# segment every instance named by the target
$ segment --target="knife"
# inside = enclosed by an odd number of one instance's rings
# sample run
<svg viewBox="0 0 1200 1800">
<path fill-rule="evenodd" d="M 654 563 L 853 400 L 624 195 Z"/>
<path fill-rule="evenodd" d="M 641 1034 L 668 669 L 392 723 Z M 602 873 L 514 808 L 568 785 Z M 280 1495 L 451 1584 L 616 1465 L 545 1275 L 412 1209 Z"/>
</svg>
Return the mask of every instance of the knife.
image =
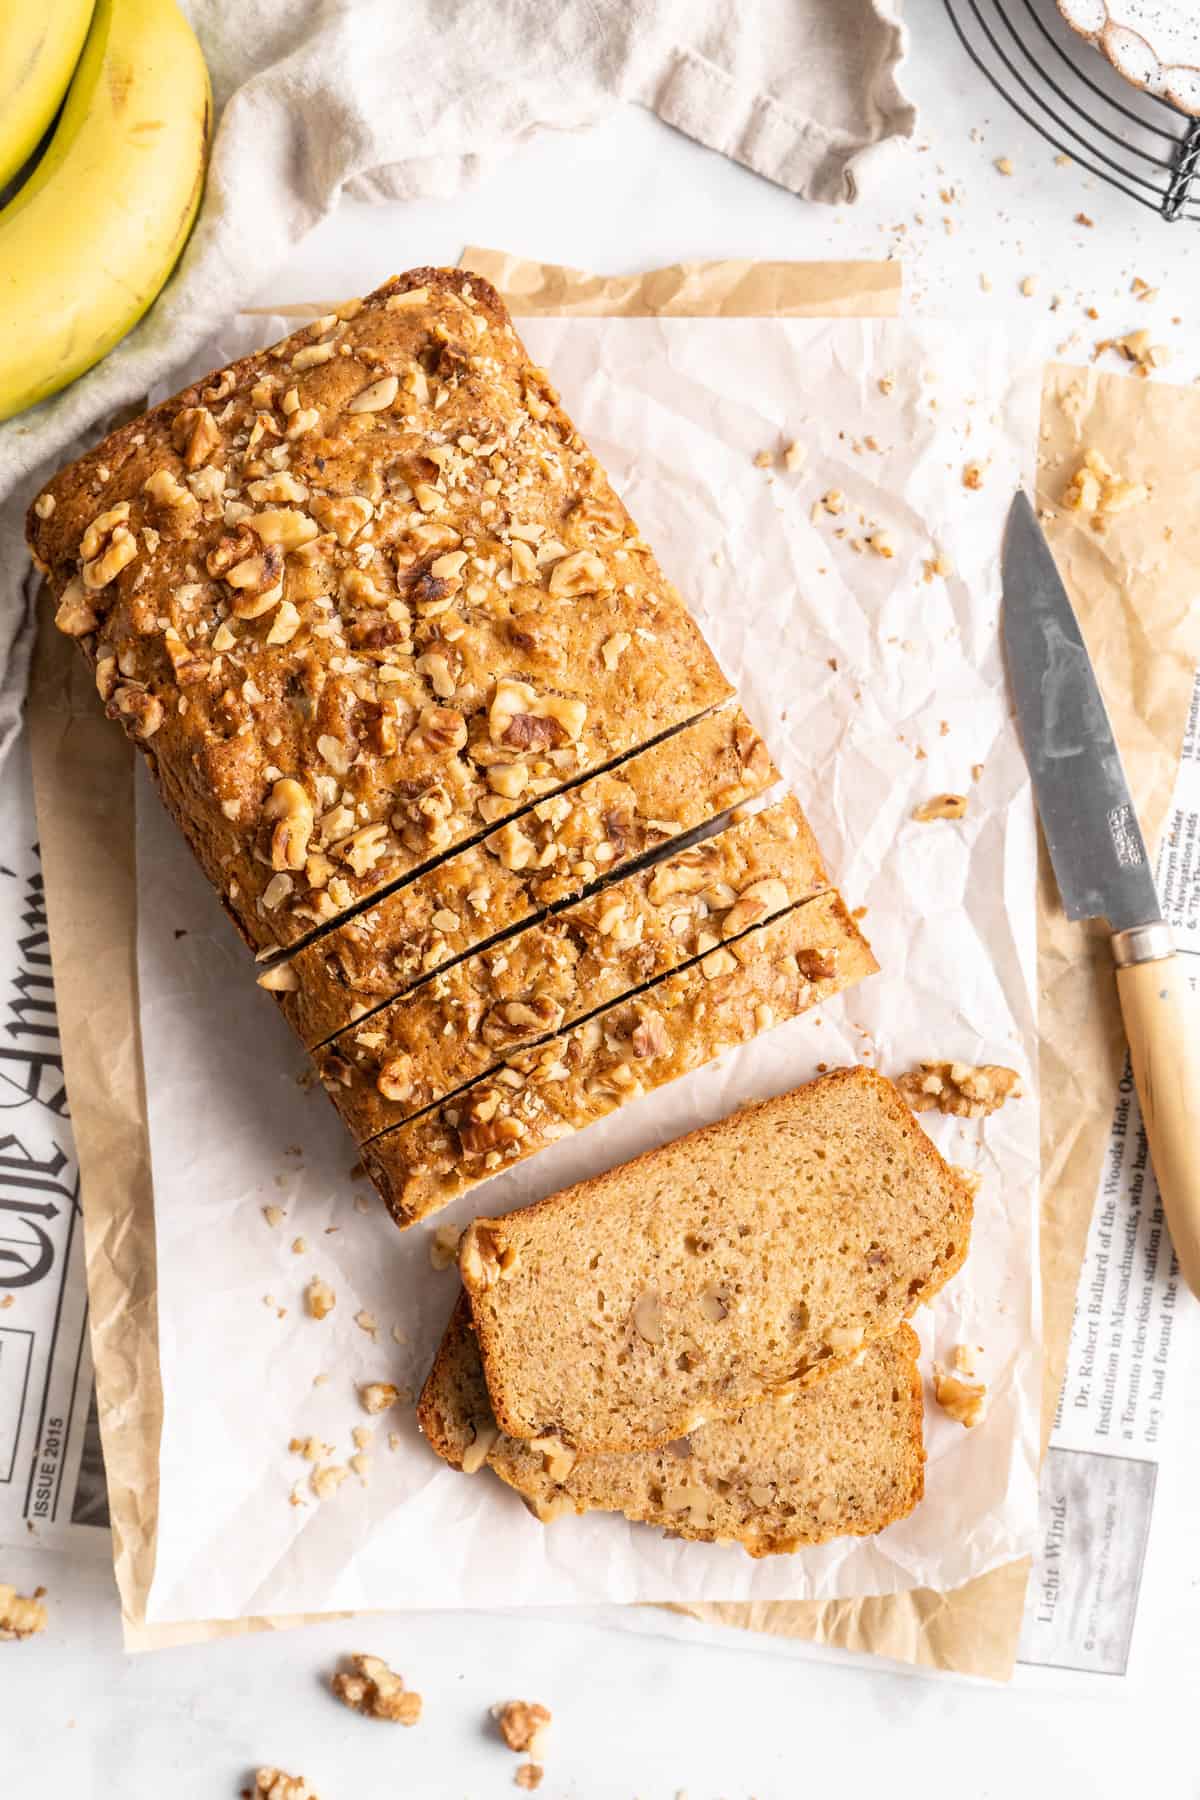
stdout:
<svg viewBox="0 0 1200 1800">
<path fill-rule="evenodd" d="M 1072 921 L 1102 916 L 1110 926 L 1118 992 L 1153 1166 L 1180 1269 L 1192 1292 L 1200 1296 L 1200 1009 L 1164 919 L 1145 845 L 1099 686 L 1070 601 L 1029 498 L 1019 490 L 1009 511 L 1003 550 L 1003 634 L 1020 727 L 1040 816 L 1066 915 Z"/>
</svg>

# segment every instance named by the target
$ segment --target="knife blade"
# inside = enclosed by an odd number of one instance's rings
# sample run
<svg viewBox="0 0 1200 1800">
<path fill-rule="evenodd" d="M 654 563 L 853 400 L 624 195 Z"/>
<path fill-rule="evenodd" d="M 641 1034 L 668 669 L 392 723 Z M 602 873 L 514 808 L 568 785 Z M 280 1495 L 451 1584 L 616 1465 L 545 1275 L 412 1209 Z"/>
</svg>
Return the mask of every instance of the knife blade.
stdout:
<svg viewBox="0 0 1200 1800">
<path fill-rule="evenodd" d="M 1019 490 L 1010 508 L 1003 548 L 1003 636 L 1016 709 L 1043 830 L 1068 919 L 1106 918 L 1111 931 L 1118 990 L 1152 1162 L 1178 1261 L 1190 1289 L 1200 1296 L 1200 1008 L 1174 950 L 1111 724 L 1078 621 L 1030 500 Z"/>
<path fill-rule="evenodd" d="M 1009 514 L 1003 550 L 1003 632 L 1022 737 L 1036 793 L 1038 809 L 1067 918 L 1075 920 L 1104 916 L 1115 931 L 1162 921 L 1161 908 L 1145 846 L 1106 709 L 1076 617 L 1029 498 L 1019 490 Z"/>
</svg>

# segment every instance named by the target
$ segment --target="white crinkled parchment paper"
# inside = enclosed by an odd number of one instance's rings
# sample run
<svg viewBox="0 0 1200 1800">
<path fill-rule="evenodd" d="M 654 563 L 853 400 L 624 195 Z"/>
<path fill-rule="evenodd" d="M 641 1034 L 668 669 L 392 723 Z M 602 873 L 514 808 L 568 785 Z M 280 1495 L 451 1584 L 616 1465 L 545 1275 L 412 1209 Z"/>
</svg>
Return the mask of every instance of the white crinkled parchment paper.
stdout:
<svg viewBox="0 0 1200 1800">
<path fill-rule="evenodd" d="M 147 782 L 138 789 L 139 981 L 154 1174 L 164 1417 L 157 1567 L 146 1617 L 152 1622 L 350 1609 L 839 1596 L 953 1586 L 1029 1550 L 1035 1526 L 1038 1405 L 1035 831 L 1026 769 L 1009 714 L 998 638 L 1000 533 L 1012 490 L 1033 464 L 1041 361 L 1001 326 L 750 320 L 527 320 L 524 333 L 689 603 L 808 812 L 849 905 L 858 906 L 883 972 L 848 994 L 566 1140 L 460 1200 L 434 1224 L 509 1209 L 838 1063 L 867 1060 L 894 1076 L 923 1057 L 1006 1062 L 1022 1071 L 1028 1096 L 985 1122 L 924 1117 L 946 1155 L 983 1173 L 969 1263 L 918 1324 L 927 1383 L 925 1502 L 885 1534 L 755 1563 L 738 1549 L 685 1544 L 605 1515 L 540 1524 L 487 1472 L 468 1478 L 444 1468 L 419 1438 L 411 1405 L 368 1419 L 355 1384 L 379 1379 L 418 1389 L 456 1295 L 456 1273 L 430 1267 L 431 1225 L 400 1234 L 353 1166 L 357 1152 L 322 1093 L 297 1084 L 306 1062 Z M 961 1342 L 981 1345 L 990 1401 L 986 1422 L 969 1432 L 940 1413 L 927 1386 L 932 1362 Z M 319 1504 L 288 1441 L 314 1434 L 348 1467 L 355 1426 L 370 1428 L 369 1464 Z M 282 322 L 254 319 L 213 347 L 205 368 L 279 334 Z M 970 795 L 963 822 L 914 823 L 912 808 L 942 790 Z M 320 1323 L 306 1314 L 302 1290 L 314 1274 L 333 1286 L 337 1308 Z M 800 471 L 755 467 L 754 454 L 796 439 L 807 456 Z M 893 556 L 861 546 L 871 530 L 887 533 Z M 835 488 L 845 497 L 839 514 L 814 505 Z M 984 468 L 979 490 L 962 483 L 968 461 Z M 925 569 L 940 553 L 951 574 Z"/>
</svg>

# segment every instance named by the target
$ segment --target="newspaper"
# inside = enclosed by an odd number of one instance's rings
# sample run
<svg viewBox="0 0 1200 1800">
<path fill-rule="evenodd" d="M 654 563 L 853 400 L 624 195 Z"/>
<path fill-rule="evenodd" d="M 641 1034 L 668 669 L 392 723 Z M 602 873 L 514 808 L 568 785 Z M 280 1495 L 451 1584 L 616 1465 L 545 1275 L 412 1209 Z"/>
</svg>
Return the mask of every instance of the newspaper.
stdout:
<svg viewBox="0 0 1200 1800">
<path fill-rule="evenodd" d="M 1200 1309 L 1189 1302 L 1168 1237 L 1128 1058 L 1119 1087 L 1077 1295 L 1065 1377 L 1040 1481 L 1039 1540 L 1018 1656 L 1024 1666 L 1104 1677 L 1125 1676 L 1135 1667 L 1135 1626 L 1154 1526 L 1155 1489 L 1171 1443 L 1165 1420 L 1173 1371 L 1200 1342 Z M 1189 967 L 1190 987 L 1200 1006 L 1200 675 L 1198 670 L 1176 784 L 1158 858 L 1157 877 L 1162 907 Z"/>
<path fill-rule="evenodd" d="M 3 980 L 0 1055 L 0 1544 L 60 1548 L 89 1545 L 105 1555 L 108 1550 L 108 1513 L 90 1352 L 77 1165 L 62 1070 L 27 743 L 22 737 L 0 771 L 0 965 Z"/>
</svg>

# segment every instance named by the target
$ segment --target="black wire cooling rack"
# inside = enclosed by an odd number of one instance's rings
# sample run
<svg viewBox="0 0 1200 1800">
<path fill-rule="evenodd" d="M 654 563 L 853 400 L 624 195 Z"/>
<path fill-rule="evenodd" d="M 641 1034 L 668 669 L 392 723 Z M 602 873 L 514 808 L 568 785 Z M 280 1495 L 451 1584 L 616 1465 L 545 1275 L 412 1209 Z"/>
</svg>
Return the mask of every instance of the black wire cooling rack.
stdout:
<svg viewBox="0 0 1200 1800">
<path fill-rule="evenodd" d="M 1167 102 L 1124 81 L 1104 58 L 1066 25 L 1053 0 L 944 0 L 950 17 L 967 54 L 1024 120 L 1073 161 L 1170 222 L 1200 220 L 1200 124 Z"/>
</svg>

